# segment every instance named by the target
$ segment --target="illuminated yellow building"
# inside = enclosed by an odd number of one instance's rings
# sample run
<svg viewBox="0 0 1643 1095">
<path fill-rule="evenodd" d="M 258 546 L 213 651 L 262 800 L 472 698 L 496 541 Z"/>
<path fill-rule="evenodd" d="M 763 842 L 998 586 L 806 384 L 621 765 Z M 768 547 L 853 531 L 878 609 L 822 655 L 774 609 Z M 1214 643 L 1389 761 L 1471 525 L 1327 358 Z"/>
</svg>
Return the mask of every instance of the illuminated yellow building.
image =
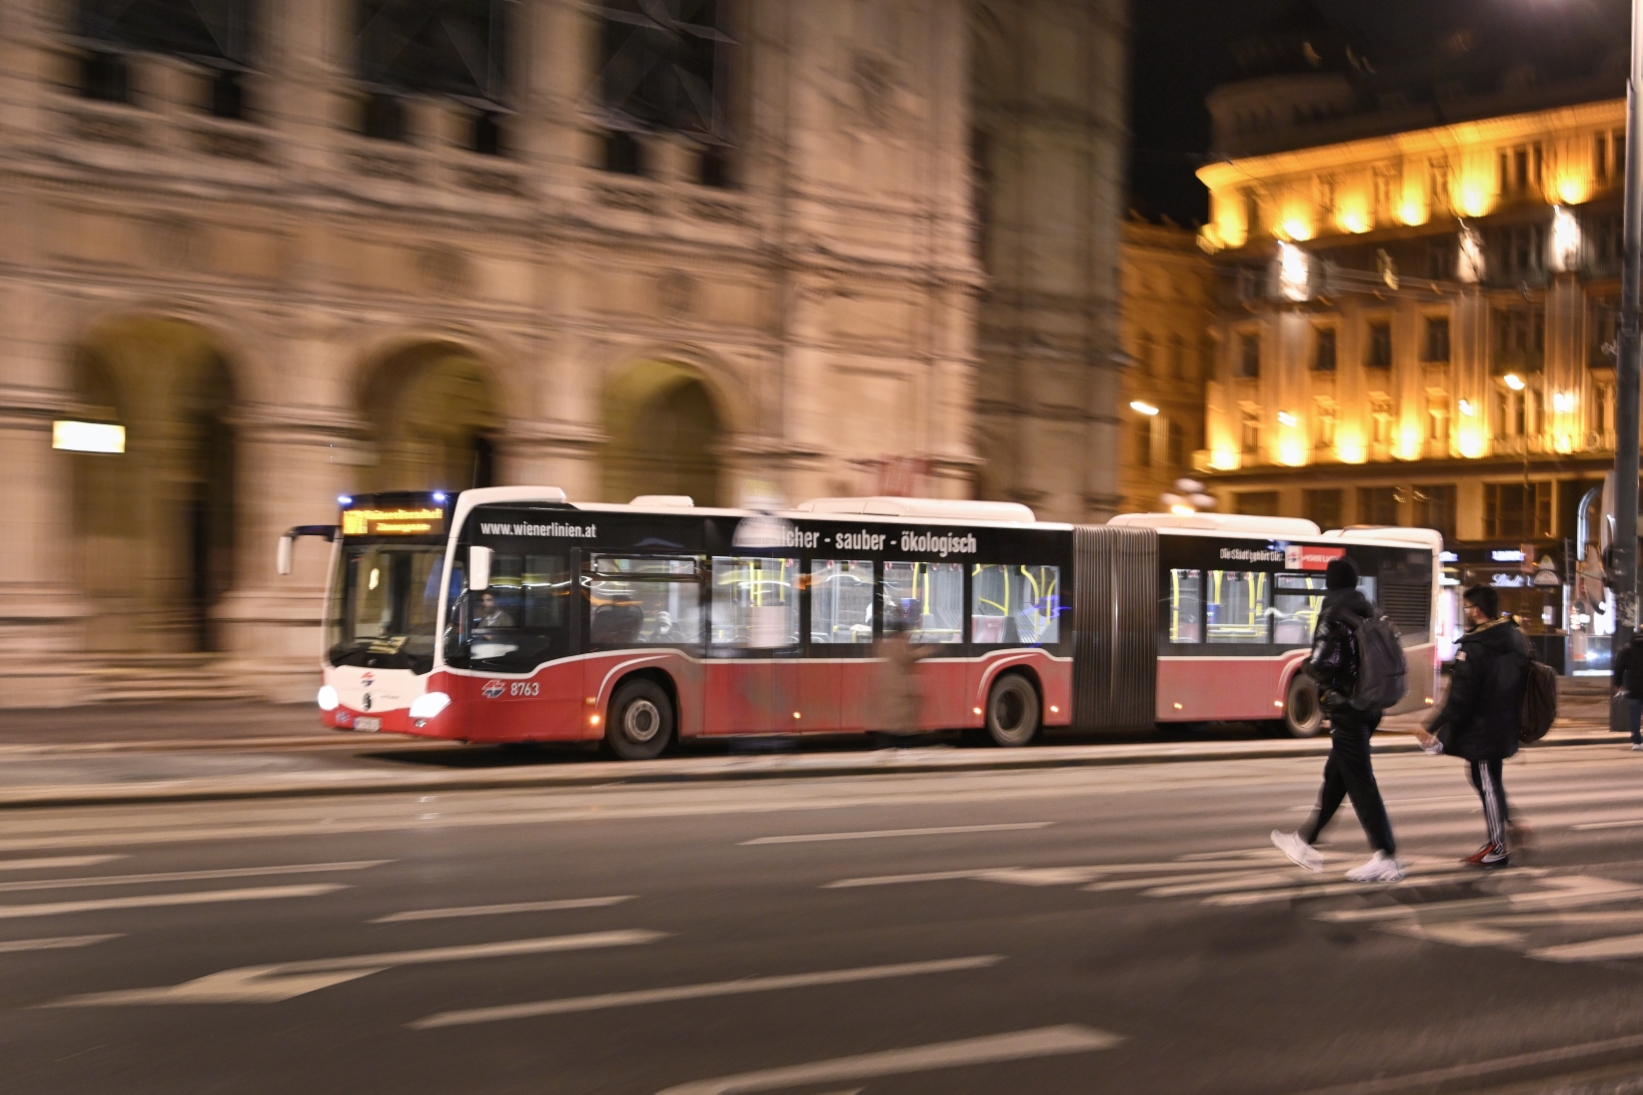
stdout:
<svg viewBox="0 0 1643 1095">
<path fill-rule="evenodd" d="M 1206 446 L 1196 457 L 1224 511 L 1311 517 L 1322 526 L 1399 523 L 1442 530 L 1464 581 L 1487 580 L 1516 593 L 1512 609 L 1557 631 L 1567 620 L 1556 589 L 1567 579 L 1564 545 L 1584 529 L 1597 539 L 1595 489 L 1612 464 L 1615 318 L 1618 304 L 1625 103 L 1615 82 L 1534 89 L 1542 108 L 1480 113 L 1490 102 L 1452 104 L 1452 109 L 1331 110 L 1329 97 L 1347 85 L 1346 75 L 1273 75 L 1218 90 L 1209 100 L 1222 157 L 1197 173 L 1210 192 L 1211 215 L 1198 240 L 1219 269 L 1214 363 L 1206 394 Z M 1562 578 L 1536 588 L 1511 556 L 1531 542 L 1536 557 L 1553 559 Z M 1410 117 L 1440 114 L 1472 120 L 1409 127 Z M 1493 100 L 1525 104 L 1522 93 Z"/>
</svg>

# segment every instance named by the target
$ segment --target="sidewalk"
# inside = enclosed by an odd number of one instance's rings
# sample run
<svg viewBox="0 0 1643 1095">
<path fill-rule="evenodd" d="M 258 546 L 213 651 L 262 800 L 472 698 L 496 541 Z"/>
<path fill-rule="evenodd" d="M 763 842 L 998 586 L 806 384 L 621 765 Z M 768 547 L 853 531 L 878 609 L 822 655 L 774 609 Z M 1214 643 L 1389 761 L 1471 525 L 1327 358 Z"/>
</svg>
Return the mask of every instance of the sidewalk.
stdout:
<svg viewBox="0 0 1643 1095">
<path fill-rule="evenodd" d="M 818 742 L 790 752 L 729 753 L 718 743 L 689 748 L 683 754 L 645 763 L 596 760 L 584 749 L 568 747 L 522 752 L 368 735 L 315 735 L 306 728 L 309 709 L 264 708 L 256 718 L 240 706 L 212 705 L 214 710 L 161 711 L 104 710 L 63 736 L 78 740 L 44 740 L 73 720 L 32 723 L 10 711 L 0 722 L 0 809 L 381 793 L 427 793 L 477 790 L 875 775 L 1003 771 L 1220 760 L 1321 756 L 1329 750 L 1329 739 L 1197 738 L 1186 740 L 1084 738 L 1076 744 L 1049 744 L 1022 749 L 956 748 L 944 743 L 904 750 L 869 750 L 852 745 Z M 1625 738 L 1582 720 L 1562 719 L 1538 750 L 1577 745 L 1624 745 Z M 1418 721 L 1414 715 L 1390 719 L 1374 745 L 1376 753 L 1416 752 L 1419 747 L 1404 725 Z M 237 736 L 218 736 L 224 718 L 236 720 Z"/>
</svg>

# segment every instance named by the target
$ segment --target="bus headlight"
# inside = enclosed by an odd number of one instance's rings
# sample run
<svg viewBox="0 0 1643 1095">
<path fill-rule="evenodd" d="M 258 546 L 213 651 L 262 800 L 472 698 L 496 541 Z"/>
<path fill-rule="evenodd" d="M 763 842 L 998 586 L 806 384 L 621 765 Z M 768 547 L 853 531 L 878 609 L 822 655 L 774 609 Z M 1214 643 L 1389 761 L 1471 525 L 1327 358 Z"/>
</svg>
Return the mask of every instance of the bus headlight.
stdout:
<svg viewBox="0 0 1643 1095">
<path fill-rule="evenodd" d="M 324 685 L 319 688 L 317 695 L 317 703 L 320 709 L 327 712 L 335 710 L 340 704 L 340 699 L 337 691 L 333 686 Z"/>
<path fill-rule="evenodd" d="M 418 696 L 410 705 L 409 716 L 413 719 L 430 719 L 436 716 L 450 704 L 450 697 L 445 692 L 435 691 Z"/>
</svg>

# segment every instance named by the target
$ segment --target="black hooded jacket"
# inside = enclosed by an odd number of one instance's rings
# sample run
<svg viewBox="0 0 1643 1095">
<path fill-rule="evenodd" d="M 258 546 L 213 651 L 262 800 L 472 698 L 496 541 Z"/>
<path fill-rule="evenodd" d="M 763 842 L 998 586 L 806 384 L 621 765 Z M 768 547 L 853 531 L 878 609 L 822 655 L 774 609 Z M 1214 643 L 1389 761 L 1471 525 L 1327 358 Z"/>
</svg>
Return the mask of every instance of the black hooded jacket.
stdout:
<svg viewBox="0 0 1643 1095">
<path fill-rule="evenodd" d="M 1445 704 L 1427 729 L 1443 741 L 1445 753 L 1469 760 L 1487 760 L 1508 758 L 1518 751 L 1523 699 L 1531 651 L 1526 639 L 1511 618 L 1500 618 L 1471 629 L 1460 637 Z"/>
<path fill-rule="evenodd" d="M 1314 635 L 1312 652 L 1302 670 L 1319 682 L 1320 704 L 1328 712 L 1348 706 L 1357 689 L 1358 655 L 1355 629 L 1365 619 L 1374 614 L 1374 607 L 1360 591 L 1354 588 L 1331 590 L 1323 598 Z"/>
</svg>

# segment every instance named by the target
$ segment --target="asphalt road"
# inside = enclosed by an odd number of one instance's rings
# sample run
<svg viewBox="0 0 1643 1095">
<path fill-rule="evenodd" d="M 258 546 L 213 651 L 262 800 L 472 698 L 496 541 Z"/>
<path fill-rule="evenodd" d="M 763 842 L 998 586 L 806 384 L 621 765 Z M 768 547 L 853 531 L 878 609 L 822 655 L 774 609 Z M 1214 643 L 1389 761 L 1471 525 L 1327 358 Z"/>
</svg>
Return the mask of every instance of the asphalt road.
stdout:
<svg viewBox="0 0 1643 1095">
<path fill-rule="evenodd" d="M 1326 874 L 1305 875 L 1276 858 L 1266 832 L 1298 825 L 1316 788 L 1317 759 L 1259 759 L 1016 772 L 886 774 L 808 780 L 323 798 L 0 812 L 0 1051 L 5 1092 L 291 1092 L 841 1093 L 1160 1092 L 1622 1091 L 1643 1080 L 1643 755 L 1611 745 L 1544 750 L 1507 766 L 1507 790 L 1540 839 L 1510 870 L 1480 877 L 1455 865 L 1481 841 L 1482 818 L 1457 762 L 1402 754 L 1376 761 L 1412 878 L 1394 888 L 1344 884 L 1340 874 L 1368 854 L 1350 813 L 1336 821 Z"/>
</svg>

